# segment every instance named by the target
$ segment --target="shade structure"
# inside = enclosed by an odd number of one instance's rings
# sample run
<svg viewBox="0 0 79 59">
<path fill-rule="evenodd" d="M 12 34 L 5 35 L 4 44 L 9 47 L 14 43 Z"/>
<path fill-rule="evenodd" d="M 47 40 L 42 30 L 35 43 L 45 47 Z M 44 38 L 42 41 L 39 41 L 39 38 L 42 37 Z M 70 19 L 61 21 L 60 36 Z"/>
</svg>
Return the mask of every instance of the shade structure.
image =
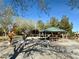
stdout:
<svg viewBox="0 0 79 59">
<path fill-rule="evenodd" d="M 39 30 L 38 29 L 34 29 L 30 31 L 32 34 L 39 34 Z"/>
<path fill-rule="evenodd" d="M 43 32 L 67 32 L 65 30 L 55 27 L 50 27 L 52 28 L 47 28 L 47 29 L 40 31 Z"/>
</svg>

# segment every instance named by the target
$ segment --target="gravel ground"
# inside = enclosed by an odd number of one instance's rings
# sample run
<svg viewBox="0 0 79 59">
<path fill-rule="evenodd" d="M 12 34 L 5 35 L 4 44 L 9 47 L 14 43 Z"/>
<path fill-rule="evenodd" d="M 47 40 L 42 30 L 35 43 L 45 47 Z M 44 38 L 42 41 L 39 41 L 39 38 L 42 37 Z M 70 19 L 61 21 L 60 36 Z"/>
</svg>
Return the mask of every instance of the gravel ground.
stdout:
<svg viewBox="0 0 79 59">
<path fill-rule="evenodd" d="M 52 42 L 47 40 L 37 40 L 39 39 L 35 40 L 31 39 L 30 40 L 28 39 L 27 41 L 27 39 L 24 41 L 23 42 L 22 38 L 17 38 L 17 40 L 15 39 L 12 44 L 12 46 L 9 46 L 8 41 L 0 42 L 0 58 L 3 59 L 45 59 L 43 58 L 48 59 L 79 59 L 79 43 L 73 40 L 63 39 L 59 41 L 54 42 L 56 41 Z"/>
</svg>

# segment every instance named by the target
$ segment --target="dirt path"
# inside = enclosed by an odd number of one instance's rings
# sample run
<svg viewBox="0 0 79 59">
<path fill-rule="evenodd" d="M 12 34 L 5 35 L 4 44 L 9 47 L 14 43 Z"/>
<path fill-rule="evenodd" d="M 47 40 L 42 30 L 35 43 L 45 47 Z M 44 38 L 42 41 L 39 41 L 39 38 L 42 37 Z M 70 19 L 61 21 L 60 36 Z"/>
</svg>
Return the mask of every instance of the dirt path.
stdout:
<svg viewBox="0 0 79 59">
<path fill-rule="evenodd" d="M 79 45 L 79 42 L 78 42 L 74 40 L 73 40 L 64 39 L 60 40 L 56 42 L 54 42 L 58 45 L 68 46 L 72 46 L 73 44 L 73 46 L 78 45 Z"/>
<path fill-rule="evenodd" d="M 34 59 L 40 59 L 41 57 L 41 59 L 45 58 L 50 59 L 55 58 L 53 59 L 65 59 L 63 58 L 68 59 L 68 57 L 71 57 L 69 59 L 73 59 L 71 58 L 75 59 L 79 59 L 79 43 L 77 41 L 71 40 L 66 40 L 68 39 L 64 40 L 65 39 L 57 41 L 56 42 L 52 42 L 53 49 L 52 50 L 53 54 L 51 55 L 45 54 L 43 55 L 40 54 L 35 52 L 33 53 L 32 58 L 31 57 L 31 56 L 27 57 L 27 59 L 32 59 L 33 58 Z M 14 53 L 14 47 L 10 46 L 9 47 L 8 41 L 3 41 L 5 42 L 1 42 L 0 45 L 0 58 L 2 58 L 2 57 L 6 59 L 6 57 L 10 57 L 9 56 Z M 22 53 L 18 54 L 19 55 L 15 58 L 18 59 L 23 59 L 23 53 Z M 29 47 L 35 44 L 34 42 L 33 44 L 31 43 L 29 44 L 24 46 L 24 48 L 27 48 L 29 45 Z M 46 52 L 47 53 L 50 51 L 47 50 L 46 49 L 52 49 L 48 47 L 43 50 L 46 50 Z M 19 43 L 15 43 L 18 45 L 22 42 L 17 42 Z M 37 47 L 39 48 L 38 45 Z M 29 42 L 31 42 L 30 40 Z M 47 44 L 46 42 L 45 44 Z M 38 43 L 39 43 L 39 42 L 38 41 Z M 55 48 L 54 49 L 54 47 L 55 47 Z M 52 52 L 50 52 L 50 53 L 51 53 Z M 62 58 L 60 58 L 60 57 L 61 57 Z M 9 59 L 10 58 L 8 58 L 8 59 Z"/>
</svg>

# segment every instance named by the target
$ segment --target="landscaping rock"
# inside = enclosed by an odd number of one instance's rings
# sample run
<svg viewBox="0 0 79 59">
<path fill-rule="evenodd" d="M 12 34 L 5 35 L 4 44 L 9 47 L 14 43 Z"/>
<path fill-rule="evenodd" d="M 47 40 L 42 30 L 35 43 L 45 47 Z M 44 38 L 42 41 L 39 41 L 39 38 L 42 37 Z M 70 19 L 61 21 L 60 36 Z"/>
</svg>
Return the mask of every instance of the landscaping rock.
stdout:
<svg viewBox="0 0 79 59">
<path fill-rule="evenodd" d="M 48 59 L 79 59 L 79 45 L 74 45 L 68 46 L 58 45 L 58 43 L 49 41 L 50 40 L 33 40 L 29 39 L 31 40 L 27 39 L 25 41 L 21 40 L 14 40 L 12 46 L 9 46 L 7 43 L 7 42 L 5 42 L 6 44 L 5 45 L 3 41 L 3 44 L 1 43 L 4 47 L 8 47 L 6 49 L 0 48 L 0 58 L 11 59 L 45 59 L 43 58 Z"/>
</svg>

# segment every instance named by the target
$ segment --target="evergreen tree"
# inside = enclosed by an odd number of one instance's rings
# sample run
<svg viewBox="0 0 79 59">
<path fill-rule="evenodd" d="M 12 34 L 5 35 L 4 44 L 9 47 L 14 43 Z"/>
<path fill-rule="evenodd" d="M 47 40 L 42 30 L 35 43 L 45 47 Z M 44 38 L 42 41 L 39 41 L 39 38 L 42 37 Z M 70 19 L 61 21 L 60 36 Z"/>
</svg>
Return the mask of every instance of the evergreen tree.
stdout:
<svg viewBox="0 0 79 59">
<path fill-rule="evenodd" d="M 59 26 L 60 28 L 65 30 L 69 33 L 72 33 L 73 24 L 71 23 L 69 23 L 69 18 L 67 16 L 63 16 L 59 24 Z"/>
<path fill-rule="evenodd" d="M 37 27 L 40 31 L 41 30 L 45 28 L 44 24 L 40 19 L 37 23 Z"/>
<path fill-rule="evenodd" d="M 58 20 L 54 17 L 51 18 L 49 23 L 51 27 L 58 27 Z"/>
</svg>

